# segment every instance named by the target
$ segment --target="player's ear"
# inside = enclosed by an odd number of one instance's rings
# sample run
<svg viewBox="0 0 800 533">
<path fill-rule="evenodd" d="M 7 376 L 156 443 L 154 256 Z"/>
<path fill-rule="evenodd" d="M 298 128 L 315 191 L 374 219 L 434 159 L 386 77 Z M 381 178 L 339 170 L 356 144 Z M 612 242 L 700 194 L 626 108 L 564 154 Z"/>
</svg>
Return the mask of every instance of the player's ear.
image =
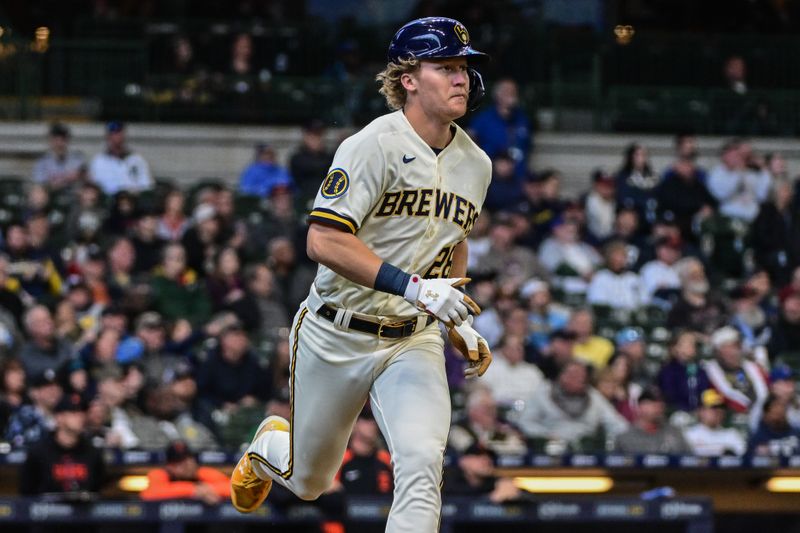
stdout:
<svg viewBox="0 0 800 533">
<path fill-rule="evenodd" d="M 403 73 L 400 77 L 400 81 L 404 89 L 409 92 L 417 90 L 417 81 L 416 76 L 412 73 Z"/>
</svg>

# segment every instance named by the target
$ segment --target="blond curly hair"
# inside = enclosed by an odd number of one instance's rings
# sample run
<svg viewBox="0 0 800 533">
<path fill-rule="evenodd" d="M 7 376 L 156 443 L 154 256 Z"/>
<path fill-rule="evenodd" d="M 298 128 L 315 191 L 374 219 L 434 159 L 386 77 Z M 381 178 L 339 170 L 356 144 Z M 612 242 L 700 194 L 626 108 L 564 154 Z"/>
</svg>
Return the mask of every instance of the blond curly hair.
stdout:
<svg viewBox="0 0 800 533">
<path fill-rule="evenodd" d="M 378 92 L 384 96 L 388 107 L 395 111 L 403 108 L 406 102 L 407 97 L 407 93 L 401 82 L 401 75 L 416 71 L 419 67 L 420 61 L 414 58 L 410 59 L 400 59 L 397 63 L 393 62 L 388 63 L 385 69 L 376 76 L 375 80 L 381 83 L 381 87 Z"/>
</svg>

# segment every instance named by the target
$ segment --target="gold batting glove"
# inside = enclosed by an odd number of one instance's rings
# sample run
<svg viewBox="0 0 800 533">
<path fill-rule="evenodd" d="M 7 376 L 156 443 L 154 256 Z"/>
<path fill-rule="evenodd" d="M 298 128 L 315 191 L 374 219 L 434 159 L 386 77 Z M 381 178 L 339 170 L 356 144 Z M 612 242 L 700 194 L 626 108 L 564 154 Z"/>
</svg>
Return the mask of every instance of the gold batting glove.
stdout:
<svg viewBox="0 0 800 533">
<path fill-rule="evenodd" d="M 485 339 L 472 327 L 473 318 L 470 316 L 460 325 L 448 328 L 448 337 L 455 348 L 460 351 L 468 363 L 465 373 L 466 378 L 472 378 L 481 376 L 485 373 L 492 361 L 492 354 Z"/>
</svg>

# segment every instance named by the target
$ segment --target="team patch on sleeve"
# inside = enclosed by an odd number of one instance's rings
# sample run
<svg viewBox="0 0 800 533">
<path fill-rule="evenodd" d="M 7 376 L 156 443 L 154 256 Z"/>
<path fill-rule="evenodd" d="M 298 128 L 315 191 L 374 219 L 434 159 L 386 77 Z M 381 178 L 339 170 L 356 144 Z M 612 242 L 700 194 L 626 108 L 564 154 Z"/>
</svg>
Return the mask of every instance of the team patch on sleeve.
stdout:
<svg viewBox="0 0 800 533">
<path fill-rule="evenodd" d="M 316 222 L 335 227 L 344 231 L 355 234 L 358 228 L 358 226 L 354 220 L 349 217 L 340 214 L 332 210 L 318 207 L 316 207 L 308 214 L 309 222 Z"/>
<path fill-rule="evenodd" d="M 346 193 L 349 188 L 349 177 L 346 171 L 340 168 L 335 168 L 330 171 L 323 182 L 321 189 L 322 196 L 327 199 L 332 199 L 340 197 Z"/>
</svg>

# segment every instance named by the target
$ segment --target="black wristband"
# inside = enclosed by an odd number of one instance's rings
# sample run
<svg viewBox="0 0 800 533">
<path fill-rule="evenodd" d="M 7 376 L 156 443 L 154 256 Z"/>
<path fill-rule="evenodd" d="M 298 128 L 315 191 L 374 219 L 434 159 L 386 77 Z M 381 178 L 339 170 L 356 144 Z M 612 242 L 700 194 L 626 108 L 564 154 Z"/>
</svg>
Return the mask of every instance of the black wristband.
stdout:
<svg viewBox="0 0 800 533">
<path fill-rule="evenodd" d="M 392 265 L 386 262 L 383 262 L 376 277 L 374 284 L 374 289 L 379 291 L 397 295 L 404 296 L 406 288 L 409 282 L 411 275 Z"/>
</svg>

